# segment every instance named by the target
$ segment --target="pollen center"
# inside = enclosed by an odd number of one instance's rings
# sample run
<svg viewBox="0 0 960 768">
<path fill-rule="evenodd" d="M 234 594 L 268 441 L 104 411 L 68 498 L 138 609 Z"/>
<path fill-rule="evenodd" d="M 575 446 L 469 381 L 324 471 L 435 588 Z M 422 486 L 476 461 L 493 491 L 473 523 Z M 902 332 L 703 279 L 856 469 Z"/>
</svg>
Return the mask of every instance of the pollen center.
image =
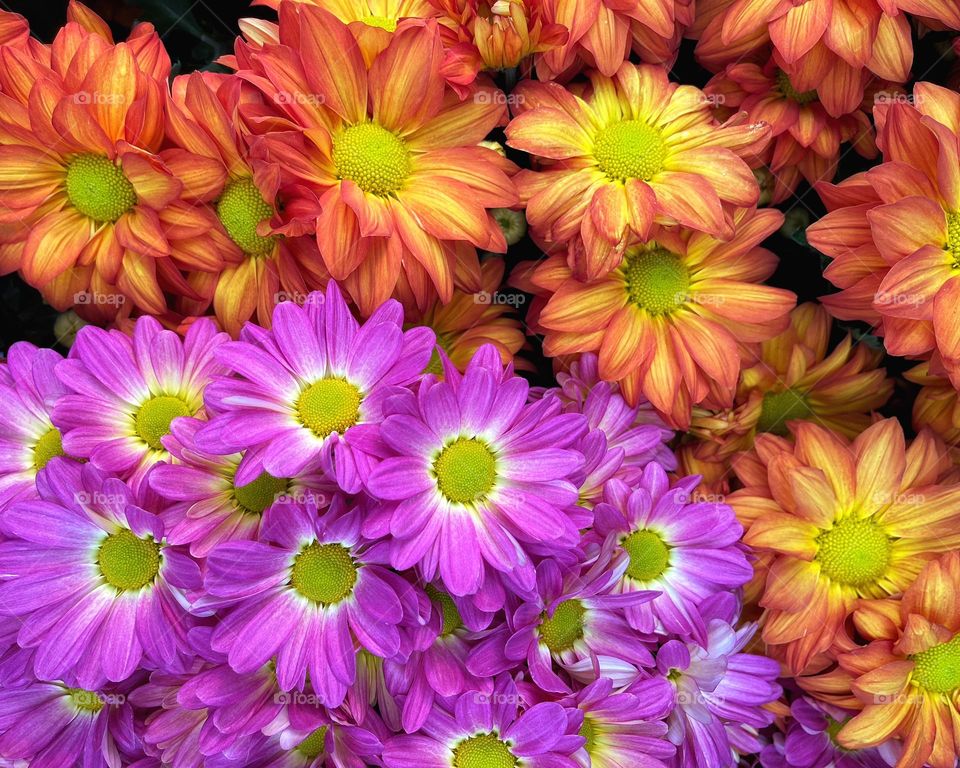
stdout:
<svg viewBox="0 0 960 768">
<path fill-rule="evenodd" d="M 104 703 L 99 693 L 81 688 L 67 688 L 66 693 L 72 706 L 79 711 L 94 714 L 98 713 L 103 709 Z"/>
<path fill-rule="evenodd" d="M 453 768 L 515 768 L 517 760 L 510 751 L 508 745 L 492 733 L 485 733 L 469 737 L 458 744 L 453 751 Z"/>
<path fill-rule="evenodd" d="M 600 169 L 613 181 L 624 181 L 631 179 L 649 180 L 661 170 L 667 154 L 667 146 L 659 130 L 645 122 L 638 120 L 625 120 L 606 127 L 599 132 L 594 143 L 594 156 Z"/>
<path fill-rule="evenodd" d="M 359 408 L 362 400 L 360 391 L 357 387 L 344 379 L 336 378 L 326 378 L 313 383 L 302 392 L 297 402 L 297 410 L 301 423 L 308 428 L 318 437 L 324 438 L 335 432 L 342 434 L 350 427 L 355 425 L 359 420 Z"/>
<path fill-rule="evenodd" d="M 185 401 L 175 396 L 160 395 L 147 400 L 138 410 L 135 416 L 135 430 L 137 435 L 154 450 L 163 450 L 161 438 L 170 433 L 170 426 L 173 419 L 178 417 L 191 415 L 191 410 Z"/>
<path fill-rule="evenodd" d="M 758 432 L 771 433 L 780 436 L 786 436 L 788 432 L 786 421 L 808 419 L 813 413 L 803 395 L 791 389 L 787 389 L 781 392 L 769 392 L 764 395 L 756 428 Z"/>
<path fill-rule="evenodd" d="M 44 468 L 52 458 L 65 455 L 62 446 L 62 437 L 60 432 L 57 428 L 52 428 L 38 440 L 33 449 L 33 467 L 38 471 Z"/>
<path fill-rule="evenodd" d="M 151 538 L 139 538 L 130 529 L 122 529 L 115 533 L 108 535 L 100 546 L 97 557 L 98 566 L 105 580 L 112 586 L 121 591 L 139 590 L 154 580 L 160 568 L 160 545 Z"/>
<path fill-rule="evenodd" d="M 233 181 L 226 186 L 217 204 L 217 214 L 227 233 L 236 245 L 247 254 L 253 256 L 265 256 L 271 252 L 278 238 L 277 236 L 262 236 L 257 233 L 257 226 L 263 221 L 272 217 L 274 210 L 263 198 L 252 178 L 248 177 Z"/>
<path fill-rule="evenodd" d="M 459 438 L 444 448 L 434 462 L 433 469 L 440 492 L 449 502 L 466 504 L 482 500 L 492 488 L 496 479 L 496 461 L 493 453 L 485 442 L 476 438 Z"/>
<path fill-rule="evenodd" d="M 560 602 L 551 617 L 543 619 L 539 629 L 542 641 L 551 652 L 560 652 L 571 649 L 575 642 L 583 638 L 583 622 L 586 611 L 582 604 L 579 600 L 572 599 Z"/>
<path fill-rule="evenodd" d="M 846 586 L 861 587 L 875 582 L 886 572 L 890 559 L 890 539 L 877 524 L 869 520 L 846 519 L 840 521 L 817 537 L 818 551 L 815 559 L 820 563 L 823 573 L 834 581 Z"/>
<path fill-rule="evenodd" d="M 687 302 L 689 285 L 689 273 L 686 267 L 676 255 L 660 247 L 628 254 L 624 262 L 623 271 L 626 283 L 626 290 L 632 303 L 654 315 L 669 313 Z"/>
<path fill-rule="evenodd" d="M 620 543 L 629 556 L 629 564 L 625 573 L 632 579 L 643 582 L 658 578 L 668 567 L 670 559 L 670 549 L 658 534 L 650 530 L 637 530 L 630 534 Z"/>
<path fill-rule="evenodd" d="M 402 139 L 377 123 L 370 122 L 348 127 L 334 139 L 332 157 L 339 178 L 352 180 L 364 191 L 373 195 L 386 196 L 398 191 L 410 172 L 410 155 Z"/>
<path fill-rule="evenodd" d="M 960 634 L 956 634 L 951 640 L 916 654 L 913 658 L 915 665 L 913 680 L 916 684 L 929 691 L 942 694 L 950 693 L 960 688 Z"/>
<path fill-rule="evenodd" d="M 960 211 L 956 212 L 949 212 L 946 214 L 947 232 L 947 241 L 945 245 L 945 250 L 949 250 L 954 260 L 954 264 L 960 266 Z"/>
<path fill-rule="evenodd" d="M 71 204 L 82 214 L 98 222 L 114 222 L 133 207 L 137 201 L 136 192 L 121 168 L 105 156 L 96 154 L 83 154 L 74 158 L 68 165 L 66 177 L 66 193 Z"/>
<path fill-rule="evenodd" d="M 817 90 L 812 90 L 801 92 L 796 90 L 790 81 L 789 76 L 781 70 L 778 70 L 776 77 L 777 86 L 782 94 L 788 99 L 802 105 L 815 101 L 818 97 Z"/>
<path fill-rule="evenodd" d="M 337 543 L 323 544 L 315 542 L 304 549 L 296 557 L 292 568 L 291 583 L 300 594 L 317 603 L 328 605 L 339 603 L 351 595 L 357 579 L 357 567 L 347 548 Z"/>
<path fill-rule="evenodd" d="M 317 728 L 313 731 L 302 741 L 297 745 L 296 750 L 309 759 L 315 759 L 324 753 L 325 745 L 325 737 L 329 727 L 324 725 Z"/>
<path fill-rule="evenodd" d="M 456 605 L 450 595 L 437 589 L 432 585 L 427 585 L 425 589 L 426 593 L 433 603 L 435 608 L 439 606 L 442 613 L 442 625 L 441 636 L 447 636 L 462 626 L 462 618 Z"/>
<path fill-rule="evenodd" d="M 596 728 L 590 715 L 585 715 L 583 723 L 578 734 L 586 740 L 584 747 L 587 753 L 591 755 L 596 746 L 597 735 Z"/>
<path fill-rule="evenodd" d="M 244 512 L 255 514 L 259 514 L 272 505 L 278 496 L 286 492 L 289 482 L 286 478 L 277 478 L 264 471 L 254 481 L 242 486 L 234 486 L 234 497 L 237 507 Z"/>
</svg>

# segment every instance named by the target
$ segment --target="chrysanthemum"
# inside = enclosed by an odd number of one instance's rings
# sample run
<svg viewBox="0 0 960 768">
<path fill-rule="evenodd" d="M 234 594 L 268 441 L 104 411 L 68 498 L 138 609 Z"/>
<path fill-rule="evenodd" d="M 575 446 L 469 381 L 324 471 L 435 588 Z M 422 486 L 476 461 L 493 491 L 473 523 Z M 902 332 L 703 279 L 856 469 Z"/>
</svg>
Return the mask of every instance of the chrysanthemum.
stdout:
<svg viewBox="0 0 960 768">
<path fill-rule="evenodd" d="M 960 111 L 960 95 L 929 83 L 916 84 L 912 105 L 904 100 L 878 106 L 875 110 L 878 126 L 878 144 L 883 150 L 884 162 L 835 186 L 823 184 L 817 187 L 830 212 L 807 230 L 808 242 L 833 259 L 824 274 L 841 291 L 823 298 L 823 302 L 837 318 L 861 320 L 873 324 L 890 354 L 914 358 L 932 358 L 933 373 L 946 372 L 955 386 L 960 386 L 960 339 L 954 308 L 960 300 L 958 269 L 960 262 L 960 170 L 955 161 L 960 126 L 955 115 Z"/>
<path fill-rule="evenodd" d="M 391 295 L 402 272 L 422 308 L 435 293 L 445 301 L 450 300 L 459 264 L 476 274 L 476 248 L 503 252 L 507 245 L 489 209 L 516 206 L 519 197 L 509 176 L 515 168 L 509 160 L 478 144 L 505 116 L 505 105 L 492 88 L 479 88 L 475 97 L 461 101 L 447 89 L 440 72 L 443 53 L 436 22 L 410 26 L 394 34 L 385 50 L 368 67 L 352 33 L 338 18 L 319 8 L 298 3 L 280 17 L 279 44 L 267 43 L 250 54 L 250 70 L 241 69 L 240 76 L 260 86 L 268 103 L 282 113 L 285 130 L 267 132 L 257 143 L 258 150 L 280 167 L 281 183 L 289 188 L 288 205 L 298 209 L 314 228 L 321 256 L 333 279 L 340 280 L 366 316 Z M 295 71 L 287 60 L 292 46 L 296 57 Z"/>
<path fill-rule="evenodd" d="M 136 320 L 132 338 L 116 330 L 107 331 L 91 326 L 82 329 L 68 359 L 56 365 L 56 375 L 70 392 L 59 399 L 53 411 L 53 421 L 63 434 L 63 449 L 68 455 L 89 460 L 101 470 L 118 474 L 136 489 L 155 462 L 169 459 L 170 455 L 162 443 L 162 438 L 169 433 L 172 420 L 184 416 L 203 416 L 203 390 L 214 377 L 226 369 L 214 359 L 214 350 L 227 340 L 226 334 L 217 332 L 213 322 L 203 319 L 193 324 L 182 340 L 175 332 L 164 330 L 152 316 Z"/>
<path fill-rule="evenodd" d="M 208 554 L 204 585 L 209 595 L 199 604 L 219 609 L 219 620 L 211 638 L 212 649 L 226 654 L 231 667 L 241 674 L 253 672 L 275 657 L 278 683 L 283 691 L 303 690 L 308 678 L 322 705 L 339 707 L 356 675 L 356 646 L 361 646 L 380 657 L 391 658 L 400 651 L 400 627 L 415 598 L 411 586 L 379 564 L 377 551 L 366 546 L 359 534 L 361 510 L 349 509 L 341 499 L 320 517 L 314 505 L 291 505 L 282 518 L 274 517 L 265 522 L 258 541 L 236 541 L 220 544 Z"/>
<path fill-rule="evenodd" d="M 4 512 L 0 524 L 7 540 L 0 543 L 0 560 L 4 565 L 4 579 L 0 587 L 0 612 L 23 622 L 16 641 L 24 648 L 36 648 L 33 671 L 42 680 L 75 680 L 86 690 L 127 678 L 141 663 L 175 667 L 191 622 L 185 610 L 184 590 L 199 587 L 199 568 L 189 557 L 166 544 L 161 519 L 140 507 L 125 484 L 114 478 L 106 478 L 90 464 L 82 466 L 58 457 L 45 468 L 38 484 L 42 499 L 17 502 Z"/>
<path fill-rule="evenodd" d="M 950 449 L 956 463 L 960 463 L 960 451 L 956 450 L 960 442 L 960 392 L 944 377 L 931 374 L 929 363 L 923 363 L 903 374 L 906 379 L 922 386 L 913 403 L 912 423 L 917 432 L 927 427 L 938 435 Z"/>
<path fill-rule="evenodd" d="M 62 361 L 61 355 L 50 349 L 39 349 L 27 342 L 19 342 L 10 347 L 0 380 L 0 424 L 4 428 L 0 439 L 0 511 L 15 500 L 37 497 L 35 482 L 37 473 L 54 457 L 64 455 L 61 432 L 53 425 L 50 414 L 58 401 L 67 391 L 54 374 L 56 365 Z"/>
<path fill-rule="evenodd" d="M 586 284 L 577 279 L 561 254 L 548 258 L 533 272 L 532 283 L 547 298 L 538 314 L 527 321 L 545 335 L 544 350 L 549 356 L 583 352 L 598 352 L 600 377 L 608 381 L 619 381 L 627 401 L 636 404 L 642 394 L 676 426 L 689 424 L 691 406 L 708 400 L 722 407 L 731 404 L 740 368 L 739 344 L 767 340 L 786 328 L 796 299 L 791 292 L 759 284 L 773 273 L 778 259 L 757 244 L 778 227 L 782 216 L 774 210 L 741 209 L 736 213 L 737 238 L 728 244 L 700 232 L 658 229 L 655 240 L 628 249 L 621 264 L 603 278 Z"/>
<path fill-rule="evenodd" d="M 253 481 L 264 471 L 277 478 L 289 478 L 320 466 L 347 492 L 357 492 L 370 469 L 375 435 L 385 399 L 416 378 L 428 363 L 434 338 L 428 328 L 401 331 L 402 310 L 396 302 L 385 303 L 361 327 L 352 316 L 335 283 L 331 282 L 325 293 L 312 292 L 303 307 L 285 301 L 274 309 L 272 332 L 247 325 L 239 341 L 224 344 L 217 356 L 235 375 L 219 378 L 206 389 L 206 401 L 217 413 L 196 435 L 196 445 L 206 452 L 224 455 L 247 451 L 236 479 L 243 484 Z"/>
<path fill-rule="evenodd" d="M 585 428 L 582 415 L 561 413 L 561 403 L 555 396 L 527 405 L 528 384 L 508 368 L 504 373 L 495 347 L 482 347 L 461 378 L 451 366 L 444 381 L 423 380 L 417 393 L 395 398 L 379 431 L 389 453 L 374 469 L 366 485 L 371 494 L 387 503 L 383 512 L 392 542 L 392 564 L 399 570 L 417 566 L 422 576 L 431 582 L 438 573 L 448 591 L 457 596 L 477 595 L 478 607 L 493 611 L 503 606 L 503 579 L 512 584 L 514 590 L 529 591 L 535 584 L 530 548 L 563 549 L 577 543 L 580 534 L 565 509 L 576 501 L 577 491 L 569 479 L 582 463 L 583 456 L 569 447 Z"/>
<path fill-rule="evenodd" d="M 625 615 L 632 626 L 642 632 L 678 633 L 703 638 L 706 631 L 697 606 L 712 594 L 742 586 L 753 576 L 750 564 L 738 543 L 743 531 L 729 506 L 712 502 L 693 502 L 690 495 L 700 478 L 685 478 L 672 487 L 664 469 L 651 462 L 633 488 L 617 480 L 607 483 L 604 501 L 595 507 L 593 536 L 614 541 L 628 556 L 627 568 L 619 580 L 618 591 L 625 593 L 648 590 L 661 592 L 651 601 L 628 606 Z"/>
<path fill-rule="evenodd" d="M 298 732 L 291 731 L 280 736 L 262 735 L 253 738 L 246 748 L 243 758 L 243 768 L 323 768 L 330 765 L 336 768 L 363 768 L 376 762 L 382 746 L 379 736 L 367 728 L 353 724 L 330 721 L 310 730 Z"/>
<path fill-rule="evenodd" d="M 757 452 L 768 474 L 766 489 L 757 482 L 727 498 L 749 526 L 743 541 L 762 552 L 773 554 L 760 604 L 764 609 L 763 638 L 797 675 L 817 655 L 830 647 L 857 600 L 900 595 L 928 560 L 960 545 L 960 486 L 937 484 L 951 464 L 934 437 L 924 432 L 907 448 L 901 426 L 892 418 L 874 424 L 851 443 L 811 422 L 795 423 L 796 446 L 766 434 L 757 439 Z"/>
<path fill-rule="evenodd" d="M 612 78 L 594 74 L 584 99 L 557 84 L 526 81 L 514 91 L 518 114 L 506 128 L 508 144 L 544 161 L 542 169 L 521 171 L 516 178 L 533 236 L 547 253 L 574 241 L 570 252 L 577 276 L 583 279 L 599 279 L 620 263 L 631 240 L 649 240 L 655 223 L 677 223 L 729 240 L 734 236 L 733 208 L 754 205 L 760 196 L 756 180 L 741 155 L 757 154 L 769 137 L 769 126 L 746 123 L 742 113 L 721 126 L 712 119 L 709 100 L 698 88 L 670 83 L 663 67 L 625 63 Z"/>
<path fill-rule="evenodd" d="M 507 675 L 497 678 L 493 693 L 488 695 L 476 692 L 465 693 L 452 702 L 450 709 L 437 707 L 431 713 L 419 734 L 394 736 L 385 743 L 382 757 L 385 768 L 523 768 L 579 768 L 571 756 L 584 742 L 584 738 L 577 736 L 575 722 L 578 711 L 555 702 L 540 702 L 521 712 L 520 699 L 516 685 Z"/>
</svg>

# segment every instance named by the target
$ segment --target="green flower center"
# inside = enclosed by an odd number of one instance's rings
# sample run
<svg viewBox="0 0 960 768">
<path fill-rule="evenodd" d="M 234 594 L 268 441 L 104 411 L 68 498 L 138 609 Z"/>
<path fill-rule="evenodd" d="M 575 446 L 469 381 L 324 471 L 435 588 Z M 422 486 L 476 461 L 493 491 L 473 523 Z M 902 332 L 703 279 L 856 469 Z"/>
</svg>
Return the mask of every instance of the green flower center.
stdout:
<svg viewBox="0 0 960 768">
<path fill-rule="evenodd" d="M 782 437 L 788 435 L 787 421 L 808 419 L 814 414 L 804 396 L 792 389 L 787 389 L 781 392 L 769 392 L 764 395 L 756 428 L 758 432 L 775 434 Z"/>
<path fill-rule="evenodd" d="M 579 735 L 587 740 L 584 749 L 591 755 L 596 746 L 597 734 L 596 728 L 591 717 L 585 714 L 583 723 L 579 731 Z"/>
<path fill-rule="evenodd" d="M 66 693 L 69 698 L 71 704 L 77 711 L 93 714 L 99 713 L 103 709 L 104 703 L 99 693 L 80 688 L 67 688 Z"/>
<path fill-rule="evenodd" d="M 891 548 L 890 539 L 878 525 L 870 520 L 845 519 L 840 521 L 817 537 L 818 551 L 815 558 L 820 564 L 823 572 L 832 580 L 842 585 L 861 587 L 875 582 L 885 573 L 890 561 Z"/>
<path fill-rule="evenodd" d="M 397 25 L 397 19 L 388 17 L 371 15 L 363 17 L 362 22 L 368 26 L 379 28 L 391 32 L 396 31 Z"/>
<path fill-rule="evenodd" d="M 65 455 L 62 445 L 62 436 L 60 431 L 56 428 L 52 428 L 38 440 L 33 449 L 33 467 L 38 471 L 44 468 L 52 458 Z"/>
<path fill-rule="evenodd" d="M 527 232 L 527 222 L 523 211 L 516 211 L 506 208 L 497 208 L 490 211 L 490 212 L 500 228 L 508 245 L 514 245 L 520 241 Z"/>
<path fill-rule="evenodd" d="M 436 607 L 439 606 L 443 616 L 442 625 L 441 636 L 447 636 L 462 626 L 462 618 L 456 605 L 450 595 L 437 589 L 432 585 L 427 585 L 425 591 Z"/>
<path fill-rule="evenodd" d="M 637 530 L 625 537 L 621 544 L 629 556 L 629 563 L 626 573 L 629 577 L 637 581 L 644 582 L 655 579 L 662 575 L 669 565 L 670 559 L 670 549 L 658 534 L 650 530 Z"/>
<path fill-rule="evenodd" d="M 170 433 L 170 425 L 174 418 L 191 415 L 191 409 L 181 398 L 174 396 L 160 395 L 147 400 L 138 410 L 135 416 L 135 430 L 137 435 L 151 448 L 155 450 L 164 450 L 161 438 Z"/>
<path fill-rule="evenodd" d="M 340 544 L 336 543 L 323 544 L 315 542 L 301 551 L 296 557 L 292 569 L 291 584 L 301 595 L 319 604 L 328 605 L 339 603 L 351 595 L 357 579 L 357 567 L 348 549 Z"/>
<path fill-rule="evenodd" d="M 622 268 L 625 279 L 625 286 L 630 302 L 654 315 L 669 313 L 686 303 L 690 281 L 688 269 L 676 255 L 660 247 L 627 254 Z"/>
<path fill-rule="evenodd" d="M 308 428 L 318 437 L 324 438 L 335 432 L 342 434 L 350 427 L 355 425 L 360 419 L 359 409 L 362 398 L 359 388 L 347 381 L 339 378 L 326 378 L 313 383 L 302 392 L 297 402 L 297 410 L 301 423 Z"/>
<path fill-rule="evenodd" d="M 233 181 L 226 186 L 217 203 L 217 214 L 227 233 L 237 246 L 247 254 L 253 256 L 264 256 L 271 253 L 279 236 L 262 236 L 257 233 L 257 226 L 263 221 L 272 217 L 274 210 L 263 198 L 253 179 L 249 177 Z"/>
<path fill-rule="evenodd" d="M 137 202 L 137 196 L 134 188 L 120 167 L 105 156 L 96 154 L 82 154 L 71 160 L 67 168 L 66 181 L 66 193 L 71 204 L 82 214 L 98 222 L 114 222 L 133 207 Z"/>
<path fill-rule="evenodd" d="M 960 266 L 960 212 L 946 212 L 947 234 L 947 241 L 945 245 L 945 250 L 950 251 L 954 261 L 954 266 Z"/>
<path fill-rule="evenodd" d="M 160 564 L 160 545 L 150 537 L 140 539 L 130 529 L 122 529 L 116 533 L 108 535 L 98 549 L 97 562 L 102 575 L 109 584 L 120 591 L 128 591 L 139 590 L 152 582 L 159 572 Z"/>
<path fill-rule="evenodd" d="M 932 692 L 945 694 L 950 693 L 960 688 L 960 634 L 956 634 L 951 640 L 919 653 L 912 657 L 915 664 L 913 675 L 913 681 L 922 688 Z"/>
<path fill-rule="evenodd" d="M 515 768 L 517 760 L 511 752 L 507 744 L 492 733 L 487 733 L 472 736 L 460 742 L 453 750 L 453 768 Z"/>
<path fill-rule="evenodd" d="M 560 602 L 551 617 L 543 619 L 539 629 L 542 641 L 551 652 L 561 652 L 572 648 L 575 642 L 583 638 L 583 626 L 586 610 L 579 600 L 572 599 Z"/>
<path fill-rule="evenodd" d="M 234 486 L 234 497 L 237 507 L 246 513 L 259 514 L 274 503 L 278 495 L 285 493 L 288 488 L 289 482 L 287 478 L 277 478 L 264 471 L 260 476 L 248 484 L 241 486 Z"/>
<path fill-rule="evenodd" d="M 600 169 L 613 181 L 624 181 L 631 179 L 649 180 L 661 170 L 667 154 L 667 145 L 660 131 L 647 123 L 639 120 L 625 120 L 608 126 L 599 132 L 594 143 L 594 156 Z"/>
<path fill-rule="evenodd" d="M 832 744 L 837 748 L 844 749 L 837 740 L 837 736 L 844 726 L 847 721 L 838 721 L 828 716 L 826 732 Z"/>
<path fill-rule="evenodd" d="M 402 139 L 377 123 L 370 122 L 348 127 L 334 139 L 332 157 L 339 178 L 352 180 L 365 192 L 380 196 L 387 196 L 399 190 L 410 172 L 410 154 Z"/>
<path fill-rule="evenodd" d="M 325 737 L 329 727 L 325 725 L 319 727 L 313 731 L 302 741 L 297 745 L 296 750 L 312 761 L 313 760 L 323 754 L 325 749 Z"/>
<path fill-rule="evenodd" d="M 818 96 L 816 89 L 803 92 L 797 91 L 792 84 L 787 74 L 781 70 L 778 70 L 776 77 L 777 86 L 784 97 L 802 105 L 817 100 Z"/>
<path fill-rule="evenodd" d="M 496 479 L 496 461 L 493 453 L 485 442 L 479 439 L 462 437 L 444 447 L 434 462 L 433 467 L 438 488 L 443 496 L 452 503 L 466 504 L 481 501 L 493 487 Z"/>
</svg>

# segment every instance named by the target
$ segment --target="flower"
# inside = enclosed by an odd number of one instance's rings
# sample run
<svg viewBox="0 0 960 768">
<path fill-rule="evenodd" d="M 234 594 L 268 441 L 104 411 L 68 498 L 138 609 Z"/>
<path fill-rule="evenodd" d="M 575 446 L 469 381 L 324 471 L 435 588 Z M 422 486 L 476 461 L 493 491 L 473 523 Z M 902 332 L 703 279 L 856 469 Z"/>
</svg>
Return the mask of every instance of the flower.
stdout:
<svg viewBox="0 0 960 768">
<path fill-rule="evenodd" d="M 353 318 L 336 284 L 331 281 L 325 293 L 311 292 L 302 308 L 288 301 L 275 307 L 271 332 L 247 325 L 239 341 L 222 345 L 217 357 L 234 375 L 221 376 L 206 389 L 205 401 L 216 413 L 195 436 L 197 446 L 205 452 L 224 455 L 247 451 L 235 478 L 243 485 L 253 481 L 265 471 L 276 478 L 289 478 L 321 466 L 347 493 L 357 492 L 370 470 L 376 429 L 386 399 L 412 380 L 427 366 L 434 335 L 423 327 L 401 332 L 401 307 L 394 301 L 384 304 L 362 326 Z"/>
<path fill-rule="evenodd" d="M 946 377 L 931 374 L 929 363 L 923 363 L 904 373 L 906 379 L 922 386 L 914 401 L 912 419 L 914 428 L 918 431 L 928 428 L 944 441 L 950 449 L 956 464 L 960 456 L 955 447 L 960 440 L 960 394 Z"/>
<path fill-rule="evenodd" d="M 0 527 L 8 538 L 0 543 L 0 560 L 4 562 L 5 579 L 0 585 L 0 612 L 22 622 L 16 641 L 24 648 L 35 648 L 34 673 L 42 680 L 76 680 L 80 687 L 92 691 L 108 681 L 124 681 L 144 662 L 166 668 L 177 668 L 179 653 L 186 651 L 186 634 L 192 623 L 185 609 L 185 591 L 199 586 L 199 570 L 194 561 L 165 542 L 162 522 L 155 514 L 142 508 L 123 482 L 103 475 L 90 464 L 81 465 L 57 457 L 42 471 L 38 484 L 41 499 L 16 502 L 0 518 Z"/>
<path fill-rule="evenodd" d="M 585 428 L 580 414 L 562 414 L 559 400 L 552 396 L 526 406 L 528 383 L 501 367 L 499 353 L 490 345 L 482 347 L 461 377 L 450 365 L 443 381 L 423 380 L 416 395 L 409 393 L 393 400 L 379 431 L 388 454 L 372 471 L 366 485 L 370 493 L 385 502 L 377 527 L 393 537 L 391 564 L 401 570 L 417 566 L 423 578 L 431 582 L 438 573 L 447 591 L 456 596 L 476 595 L 479 608 L 492 611 L 503 606 L 505 580 L 513 590 L 528 591 L 534 587 L 532 547 L 560 550 L 578 541 L 578 531 L 565 509 L 576 501 L 577 491 L 568 478 L 579 469 L 584 457 L 569 447 Z"/>
<path fill-rule="evenodd" d="M 757 452 L 767 475 L 767 488 L 757 483 L 727 498 L 748 527 L 743 541 L 763 554 L 772 554 L 760 607 L 764 608 L 763 639 L 795 675 L 801 673 L 816 655 L 829 650 L 849 613 L 860 602 L 902 594 L 929 559 L 960 545 L 960 487 L 938 483 L 951 464 L 931 434 L 922 433 L 907 449 L 901 427 L 895 419 L 886 419 L 869 427 L 851 443 L 812 422 L 795 422 L 796 446 L 765 434 L 757 438 Z"/>
<path fill-rule="evenodd" d="M 56 374 L 68 392 L 59 399 L 53 410 L 53 423 L 62 433 L 63 450 L 70 456 L 87 459 L 103 471 L 117 473 L 136 490 L 155 462 L 170 456 L 162 441 L 175 418 L 204 415 L 203 397 L 205 386 L 224 369 L 214 358 L 214 351 L 227 340 L 226 334 L 218 333 L 210 320 L 200 320 L 193 324 L 182 340 L 151 317 L 141 317 L 136 321 L 132 338 L 118 331 L 105 331 L 90 325 L 79 332 L 70 358 L 57 364 Z"/>
<path fill-rule="evenodd" d="M 544 161 L 542 170 L 521 170 L 516 179 L 533 237 L 548 254 L 572 241 L 571 257 L 575 275 L 581 279 L 599 279 L 620 264 L 631 239 L 649 240 L 655 223 L 678 223 L 729 241 L 734 235 L 733 207 L 755 205 L 760 195 L 756 180 L 741 156 L 757 152 L 769 138 L 769 127 L 759 124 L 747 125 L 744 113 L 719 126 L 712 118 L 708 99 L 696 87 L 672 85 L 661 67 L 624 63 L 612 78 L 594 73 L 584 99 L 555 83 L 523 82 L 514 91 L 517 115 L 506 128 L 507 144 Z"/>
</svg>

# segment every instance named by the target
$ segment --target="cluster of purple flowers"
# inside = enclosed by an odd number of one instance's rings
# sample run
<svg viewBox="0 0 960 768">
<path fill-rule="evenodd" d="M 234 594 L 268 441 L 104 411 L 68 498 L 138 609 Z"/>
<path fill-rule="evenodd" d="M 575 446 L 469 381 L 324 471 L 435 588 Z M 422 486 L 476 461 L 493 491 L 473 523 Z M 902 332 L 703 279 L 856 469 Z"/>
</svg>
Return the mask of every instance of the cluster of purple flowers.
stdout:
<svg viewBox="0 0 960 768">
<path fill-rule="evenodd" d="M 276 307 L 271 330 L 248 325 L 235 343 L 202 319 L 181 339 L 145 316 L 131 335 L 85 327 L 67 359 L 24 343 L 13 346 L 0 378 L 0 764 L 58 767 L 333 766 L 340 768 L 654 768 L 734 765 L 741 754 L 777 749 L 757 735 L 774 720 L 778 663 L 745 651 L 756 627 L 740 620 L 740 591 L 753 574 L 741 527 L 726 504 L 693 498 L 697 477 L 671 482 L 670 432 L 646 409 L 629 407 L 614 386 L 597 380 L 595 359 L 586 355 L 556 389 L 532 391 L 492 347 L 482 348 L 462 374 L 442 355 L 443 377 L 423 373 L 437 347 L 428 328 L 404 329 L 400 306 L 390 301 L 359 325 L 332 282 L 325 293 Z"/>
</svg>

